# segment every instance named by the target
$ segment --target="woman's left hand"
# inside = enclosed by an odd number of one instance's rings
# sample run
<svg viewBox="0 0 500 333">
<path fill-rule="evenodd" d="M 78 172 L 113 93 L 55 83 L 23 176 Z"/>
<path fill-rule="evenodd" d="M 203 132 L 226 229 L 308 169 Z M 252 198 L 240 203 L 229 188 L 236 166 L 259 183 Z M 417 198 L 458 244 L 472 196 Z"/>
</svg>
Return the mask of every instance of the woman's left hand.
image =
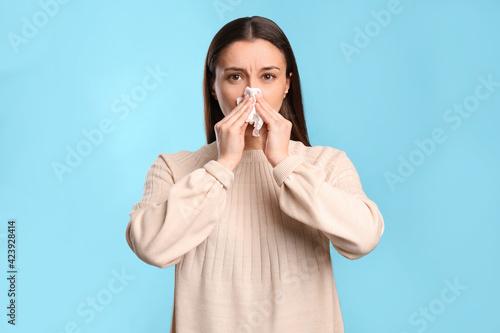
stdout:
<svg viewBox="0 0 500 333">
<path fill-rule="evenodd" d="M 273 109 L 264 99 L 260 94 L 256 94 L 256 110 L 260 115 L 264 122 L 264 123 L 260 131 L 262 147 L 263 151 L 273 168 L 280 162 L 288 156 L 288 148 L 291 135 L 292 126 L 292 122 L 285 118 L 278 112 Z"/>
</svg>

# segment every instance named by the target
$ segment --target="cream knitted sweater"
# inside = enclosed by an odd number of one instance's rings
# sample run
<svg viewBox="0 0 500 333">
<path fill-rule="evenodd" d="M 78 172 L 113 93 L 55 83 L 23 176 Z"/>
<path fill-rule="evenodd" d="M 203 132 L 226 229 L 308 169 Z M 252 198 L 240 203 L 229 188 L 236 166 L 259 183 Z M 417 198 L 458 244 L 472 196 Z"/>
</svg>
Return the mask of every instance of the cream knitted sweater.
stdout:
<svg viewBox="0 0 500 333">
<path fill-rule="evenodd" d="M 302 142 L 290 140 L 288 157 L 272 168 L 262 150 L 244 150 L 241 161 L 233 172 L 216 161 L 218 157 L 217 142 L 208 144 L 193 152 L 184 150 L 168 154 L 160 153 L 146 175 L 142 199 L 133 206 L 126 232 L 126 239 L 130 247 L 139 258 L 148 264 L 163 268 L 175 265 L 174 306 L 171 329 L 172 333 L 304 332 L 345 332 L 332 267 L 329 242 L 343 256 L 352 260 L 366 255 L 376 247 L 384 231 L 384 221 L 377 205 L 364 194 L 357 171 L 345 152 L 326 146 L 305 146 Z"/>
</svg>

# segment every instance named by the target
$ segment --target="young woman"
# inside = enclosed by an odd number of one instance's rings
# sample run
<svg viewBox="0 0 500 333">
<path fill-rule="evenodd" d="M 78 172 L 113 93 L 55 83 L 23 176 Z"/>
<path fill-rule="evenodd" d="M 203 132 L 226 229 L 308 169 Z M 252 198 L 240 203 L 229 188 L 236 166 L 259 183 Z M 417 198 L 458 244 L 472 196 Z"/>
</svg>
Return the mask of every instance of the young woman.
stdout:
<svg viewBox="0 0 500 333">
<path fill-rule="evenodd" d="M 171 332 L 183 333 L 240 332 L 344 332 L 343 322 L 333 273 L 329 243 L 344 257 L 353 260 L 366 255 L 376 247 L 384 231 L 384 222 L 377 205 L 365 195 L 355 168 L 345 152 L 328 146 L 313 146 L 309 144 L 303 110 L 299 75 L 293 52 L 286 36 L 274 22 L 261 16 L 239 18 L 225 25 L 214 37 L 206 57 L 203 87 L 207 144 L 193 152 L 184 150 L 158 156 L 147 173 L 142 200 L 133 206 L 126 232 L 127 243 L 143 262 L 162 268 L 175 265 L 175 288 Z M 253 106 L 264 122 L 258 136 L 253 135 L 254 126 L 247 122 Z M 246 87 L 259 88 L 261 93 L 251 98 L 249 94 L 237 105 L 237 98 L 243 97 Z"/>
</svg>

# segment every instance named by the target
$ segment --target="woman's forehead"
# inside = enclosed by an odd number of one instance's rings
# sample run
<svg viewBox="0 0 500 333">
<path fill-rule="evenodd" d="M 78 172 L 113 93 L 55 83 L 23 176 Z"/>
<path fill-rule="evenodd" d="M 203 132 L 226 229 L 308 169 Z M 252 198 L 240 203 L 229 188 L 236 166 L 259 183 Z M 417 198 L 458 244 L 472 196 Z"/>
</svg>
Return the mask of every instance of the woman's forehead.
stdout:
<svg viewBox="0 0 500 333">
<path fill-rule="evenodd" d="M 258 69 L 271 66 L 276 66 L 281 68 L 285 61 L 285 59 L 281 51 L 271 43 L 265 40 L 260 39 L 251 42 L 249 41 L 237 41 L 229 45 L 221 54 L 219 61 L 219 67 L 237 67 L 244 68 L 249 66 L 249 65 L 257 67 Z"/>
</svg>

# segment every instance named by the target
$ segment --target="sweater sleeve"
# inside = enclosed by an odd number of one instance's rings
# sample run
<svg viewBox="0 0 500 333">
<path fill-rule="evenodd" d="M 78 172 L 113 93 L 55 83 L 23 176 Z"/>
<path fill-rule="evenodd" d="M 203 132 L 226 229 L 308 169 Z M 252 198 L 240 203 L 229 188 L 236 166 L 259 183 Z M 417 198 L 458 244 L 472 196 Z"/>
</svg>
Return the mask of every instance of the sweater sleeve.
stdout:
<svg viewBox="0 0 500 333">
<path fill-rule="evenodd" d="M 176 264 L 181 261 L 184 254 L 197 246 L 206 239 L 220 218 L 225 208 L 227 192 L 234 180 L 234 173 L 215 160 L 211 160 L 202 167 L 195 170 L 174 182 L 171 169 L 166 159 L 161 153 L 151 166 L 146 177 L 141 201 L 135 204 L 129 214 L 130 218 L 126 230 L 126 239 L 129 246 L 140 259 L 149 264 L 161 268 L 165 268 Z"/>
<path fill-rule="evenodd" d="M 333 172 L 329 175 L 321 168 L 309 163 L 300 155 L 290 155 L 274 167 L 273 174 L 280 188 L 279 193 L 279 205 L 284 213 L 297 220 L 321 231 L 329 238 L 334 248 L 342 255 L 351 260 L 358 259 L 371 252 L 377 245 L 384 231 L 384 221 L 377 205 L 367 197 L 362 189 L 359 176 L 354 166 L 346 153 L 342 152 L 336 163 L 332 161 L 330 165 L 338 164 Z"/>
</svg>

